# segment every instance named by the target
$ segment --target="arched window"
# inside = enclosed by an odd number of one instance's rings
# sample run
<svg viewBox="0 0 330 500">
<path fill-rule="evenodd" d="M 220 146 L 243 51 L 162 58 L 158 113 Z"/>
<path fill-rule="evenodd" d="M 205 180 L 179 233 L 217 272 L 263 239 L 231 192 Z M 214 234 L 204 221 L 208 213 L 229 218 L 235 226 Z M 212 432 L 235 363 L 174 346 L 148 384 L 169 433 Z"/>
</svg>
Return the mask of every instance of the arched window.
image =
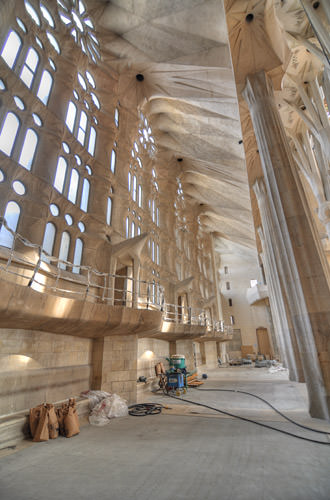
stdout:
<svg viewBox="0 0 330 500">
<path fill-rule="evenodd" d="M 4 215 L 7 224 L 12 231 L 16 232 L 17 227 L 20 215 L 20 207 L 15 201 L 11 201 L 7 203 Z M 3 224 L 0 230 L 0 245 L 6 247 L 11 248 L 13 244 L 14 238 L 12 234 L 6 229 Z"/>
<path fill-rule="evenodd" d="M 19 160 L 19 164 L 28 170 L 31 170 L 31 168 L 35 154 L 36 149 L 38 141 L 38 136 L 33 129 L 27 129 L 24 141 Z"/>
<path fill-rule="evenodd" d="M 56 232 L 56 228 L 54 224 L 50 222 L 46 224 L 46 226 L 42 245 L 42 249 L 50 255 L 52 255 Z M 46 262 L 49 262 L 49 260 L 44 254 L 42 260 Z"/>
<path fill-rule="evenodd" d="M 46 70 L 44 70 L 42 74 L 42 75 L 37 93 L 37 96 L 41 101 L 44 105 L 47 105 L 49 98 L 53 82 L 53 78 L 50 72 Z"/>
<path fill-rule="evenodd" d="M 129 238 L 129 218 L 127 215 L 126 220 L 126 238 Z"/>
<path fill-rule="evenodd" d="M 77 110 L 77 108 L 75 104 L 71 101 L 70 100 L 68 107 L 67 114 L 65 122 L 67 126 L 71 133 L 73 133 L 73 132 L 75 125 Z"/>
<path fill-rule="evenodd" d="M 87 212 L 88 208 L 88 204 L 90 188 L 90 182 L 86 179 L 84 179 L 83 184 L 82 192 L 81 197 L 80 209 L 84 211 L 85 212 Z"/>
<path fill-rule="evenodd" d="M 141 228 L 142 227 L 138 226 L 137 233 L 137 235 L 141 235 Z"/>
<path fill-rule="evenodd" d="M 78 274 L 80 273 L 80 268 L 82 257 L 83 247 L 83 243 L 81 239 L 79 238 L 77 238 L 75 245 L 74 257 L 73 262 L 74 265 L 72 269 L 72 272 Z"/>
<path fill-rule="evenodd" d="M 85 142 L 86 129 L 87 127 L 87 114 L 83 111 L 81 111 L 79 124 L 78 129 L 77 139 L 83 146 Z"/>
<path fill-rule="evenodd" d="M 68 193 L 68 200 L 74 203 L 76 202 L 78 189 L 79 181 L 79 174 L 77 170 L 76 169 L 72 169 Z"/>
<path fill-rule="evenodd" d="M 20 76 L 21 79 L 25 84 L 28 88 L 31 88 L 33 81 L 37 68 L 39 61 L 39 55 L 37 51 L 33 48 L 30 47 L 27 53 L 25 61 L 23 65 L 22 70 Z"/>
<path fill-rule="evenodd" d="M 12 69 L 14 66 L 21 48 L 22 44 L 21 38 L 19 36 L 15 31 L 10 31 L 5 43 L 1 52 L 1 56 L 9 67 Z"/>
<path fill-rule="evenodd" d="M 4 120 L 0 135 L 0 150 L 8 156 L 10 156 L 14 145 L 17 134 L 20 124 L 18 117 L 14 113 L 10 112 L 6 115 L 5 121 Z"/>
<path fill-rule="evenodd" d="M 158 266 L 160 263 L 160 257 L 159 248 L 159 244 L 157 244 L 156 247 L 156 262 Z"/>
<path fill-rule="evenodd" d="M 89 140 L 88 147 L 88 151 L 91 156 L 94 156 L 96 143 L 96 131 L 94 127 L 91 127 L 90 130 Z"/>
<path fill-rule="evenodd" d="M 160 224 L 159 213 L 159 209 L 157 206 L 156 211 L 156 223 L 158 227 Z"/>
<path fill-rule="evenodd" d="M 54 182 L 54 187 L 62 194 L 63 190 L 65 179 L 67 168 L 67 162 L 61 155 L 58 160 L 55 177 Z"/>
<path fill-rule="evenodd" d="M 137 197 L 137 179 L 135 175 L 133 177 L 133 184 L 132 197 L 133 201 L 136 201 Z"/>
<path fill-rule="evenodd" d="M 65 231 L 65 232 L 62 233 L 62 235 L 59 253 L 59 259 L 63 261 L 67 261 L 68 257 L 69 250 L 70 244 L 70 237 L 69 233 Z M 66 265 L 64 263 L 58 262 L 58 267 L 64 270 L 66 269 Z"/>
<path fill-rule="evenodd" d="M 143 185 L 139 184 L 138 189 L 138 205 L 141 209 L 142 205 L 142 186 Z"/>
<path fill-rule="evenodd" d="M 131 172 L 128 172 L 128 190 L 130 193 L 131 189 Z"/>
<path fill-rule="evenodd" d="M 131 237 L 134 238 L 135 236 L 135 223 L 136 222 L 132 221 L 131 226 Z"/>
<path fill-rule="evenodd" d="M 111 225 L 112 211 L 112 198 L 110 197 L 108 197 L 107 202 L 106 223 L 110 226 Z"/>
<path fill-rule="evenodd" d="M 111 157 L 110 168 L 112 173 L 115 173 L 116 163 L 116 151 L 113 149 L 112 148 Z"/>
</svg>

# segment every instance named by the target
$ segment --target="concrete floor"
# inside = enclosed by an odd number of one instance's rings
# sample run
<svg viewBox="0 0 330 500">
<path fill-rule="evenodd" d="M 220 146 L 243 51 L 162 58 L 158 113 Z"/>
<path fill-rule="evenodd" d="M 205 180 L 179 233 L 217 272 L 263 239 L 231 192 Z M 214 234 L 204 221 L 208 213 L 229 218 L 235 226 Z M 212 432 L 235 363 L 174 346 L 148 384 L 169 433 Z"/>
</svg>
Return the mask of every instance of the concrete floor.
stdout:
<svg viewBox="0 0 330 500">
<path fill-rule="evenodd" d="M 160 415 L 141 418 L 128 417 L 112 420 L 108 426 L 100 428 L 87 425 L 82 427 L 80 435 L 70 439 L 61 438 L 27 447 L 0 459 L 0 498 L 6 500 L 96 499 L 101 500 L 187 500 L 264 500 L 330 500 L 330 447 L 306 442 L 248 423 L 208 413 L 202 416 L 195 413 L 178 414 L 183 407 L 179 402 L 158 395 L 151 395 L 150 400 L 166 403 L 171 409 Z M 330 425 L 308 417 L 306 410 L 306 393 L 303 385 L 289 382 L 283 373 L 269 374 L 266 369 L 232 367 L 210 372 L 205 387 L 234 388 L 254 392 L 268 399 L 276 406 L 301 422 L 330 431 Z M 314 439 L 327 440 L 324 436 L 310 433 L 285 422 L 270 410 L 264 409 L 261 402 L 243 395 L 223 393 L 199 393 L 191 389 L 186 397 L 243 414 Z M 200 408 L 191 406 L 191 412 L 201 412 Z"/>
</svg>

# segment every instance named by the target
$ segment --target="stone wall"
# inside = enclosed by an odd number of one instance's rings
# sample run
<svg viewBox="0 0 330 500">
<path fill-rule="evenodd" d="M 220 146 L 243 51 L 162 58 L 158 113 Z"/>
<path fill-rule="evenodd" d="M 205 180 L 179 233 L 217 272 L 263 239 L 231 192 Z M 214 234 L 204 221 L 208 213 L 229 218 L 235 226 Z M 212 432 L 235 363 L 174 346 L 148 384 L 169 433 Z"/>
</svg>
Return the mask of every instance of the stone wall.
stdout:
<svg viewBox="0 0 330 500">
<path fill-rule="evenodd" d="M 130 403 L 136 402 L 137 380 L 137 351 L 138 341 L 136 335 L 118 336 L 110 336 L 94 340 L 93 355 L 93 389 L 102 390 L 120 395 Z"/>
<path fill-rule="evenodd" d="M 0 415 L 4 415 L 27 409 L 43 402 L 56 402 L 74 396 L 78 396 L 81 392 L 90 388 L 92 340 L 63 335 L 57 335 L 45 332 L 39 332 L 26 330 L 0 329 Z"/>
<path fill-rule="evenodd" d="M 147 339 L 139 339 L 138 344 L 138 348 L 137 377 L 141 376 L 145 376 L 147 378 L 151 377 L 155 377 L 155 373 L 154 366 L 159 362 L 163 362 L 166 369 L 168 366 L 168 362 L 165 360 L 170 356 L 169 346 L 169 342 L 161 340 L 155 339 Z"/>
</svg>

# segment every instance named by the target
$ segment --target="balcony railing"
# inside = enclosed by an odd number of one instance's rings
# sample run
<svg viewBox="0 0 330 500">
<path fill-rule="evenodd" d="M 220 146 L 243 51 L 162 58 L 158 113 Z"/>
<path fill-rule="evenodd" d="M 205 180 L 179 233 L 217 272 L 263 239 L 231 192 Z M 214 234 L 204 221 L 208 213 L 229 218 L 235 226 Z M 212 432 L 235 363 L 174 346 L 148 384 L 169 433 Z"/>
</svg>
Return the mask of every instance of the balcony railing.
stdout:
<svg viewBox="0 0 330 500">
<path fill-rule="evenodd" d="M 77 265 L 50 255 L 39 245 L 32 243 L 18 233 L 11 230 L 4 218 L 0 218 L 0 228 L 2 224 L 13 237 L 11 248 L 0 247 L 0 277 L 20 285 L 25 286 L 42 293 L 46 293 L 79 300 L 90 301 L 115 306 L 122 306 L 143 309 L 157 310 L 163 312 L 163 321 L 178 323 L 203 326 L 207 331 L 222 334 L 229 333 L 230 326 L 224 325 L 223 321 L 211 321 L 203 309 L 165 303 L 164 289 L 160 284 L 144 280 L 136 280 L 132 276 L 104 273 L 87 266 Z"/>
</svg>

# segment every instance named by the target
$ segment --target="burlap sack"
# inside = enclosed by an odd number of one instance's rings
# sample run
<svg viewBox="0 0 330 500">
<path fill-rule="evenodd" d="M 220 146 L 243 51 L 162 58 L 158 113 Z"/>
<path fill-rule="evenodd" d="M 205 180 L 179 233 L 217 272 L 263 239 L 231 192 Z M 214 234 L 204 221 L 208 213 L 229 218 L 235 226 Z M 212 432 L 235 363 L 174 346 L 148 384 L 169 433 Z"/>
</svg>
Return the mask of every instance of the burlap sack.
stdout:
<svg viewBox="0 0 330 500">
<path fill-rule="evenodd" d="M 40 411 L 38 423 L 34 433 L 33 440 L 35 442 L 47 441 L 49 438 L 49 433 L 48 424 L 49 420 L 48 415 L 48 410 L 46 406 L 42 405 L 39 407 Z"/>
<path fill-rule="evenodd" d="M 58 422 L 59 427 L 59 431 L 60 435 L 65 436 L 64 419 L 64 414 L 66 405 L 63 402 L 62 407 L 56 409 L 56 414 Z"/>
<path fill-rule="evenodd" d="M 32 438 L 36 435 L 35 434 L 38 424 L 41 412 L 41 410 L 43 406 L 43 404 L 42 404 L 38 406 L 30 409 L 29 420 L 30 431 Z"/>
<path fill-rule="evenodd" d="M 76 408 L 75 400 L 74 399 L 70 399 L 67 406 L 67 410 L 64 415 L 64 423 L 65 435 L 68 439 L 69 438 L 75 435 L 79 434 L 80 430 L 79 421 L 79 417 Z"/>
<path fill-rule="evenodd" d="M 49 438 L 51 439 L 55 439 L 58 437 L 59 433 L 59 425 L 57 417 L 54 406 L 52 404 L 48 404 L 46 405 L 48 412 L 48 420 Z"/>
</svg>

